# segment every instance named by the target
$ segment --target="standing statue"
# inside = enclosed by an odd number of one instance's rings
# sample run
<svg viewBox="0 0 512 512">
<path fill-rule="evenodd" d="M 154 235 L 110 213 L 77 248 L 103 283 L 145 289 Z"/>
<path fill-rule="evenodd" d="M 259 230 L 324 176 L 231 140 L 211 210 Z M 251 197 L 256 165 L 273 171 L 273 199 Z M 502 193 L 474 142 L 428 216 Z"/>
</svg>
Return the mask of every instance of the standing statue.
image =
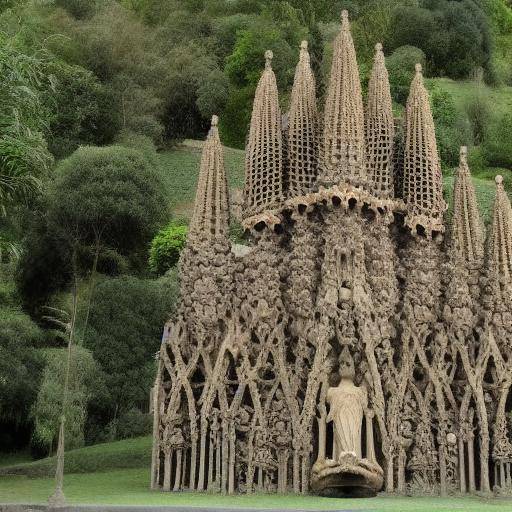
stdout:
<svg viewBox="0 0 512 512">
<path fill-rule="evenodd" d="M 330 412 L 326 421 L 334 423 L 334 442 L 335 452 L 338 457 L 347 452 L 352 453 L 359 458 L 362 458 L 361 439 L 362 424 L 364 413 L 367 408 L 368 402 L 366 387 L 356 387 L 353 381 L 355 374 L 354 363 L 347 347 L 345 345 L 340 358 L 340 375 L 341 379 L 337 387 L 333 387 L 328 389 L 326 400 L 330 407 Z"/>
<path fill-rule="evenodd" d="M 321 495 L 328 496 L 371 496 L 381 489 L 383 482 L 383 470 L 375 460 L 373 433 L 373 412 L 368 407 L 368 395 L 365 385 L 357 387 L 354 383 L 355 373 L 354 362 L 346 344 L 341 353 L 339 361 L 339 373 L 340 381 L 337 387 L 332 387 L 328 389 L 325 400 L 330 408 L 326 423 L 333 422 L 332 458 L 320 458 L 313 464 L 311 479 L 311 489 Z M 364 459 L 362 455 L 362 423 L 366 416 L 366 453 Z M 320 453 L 326 453 L 323 448 Z"/>
</svg>

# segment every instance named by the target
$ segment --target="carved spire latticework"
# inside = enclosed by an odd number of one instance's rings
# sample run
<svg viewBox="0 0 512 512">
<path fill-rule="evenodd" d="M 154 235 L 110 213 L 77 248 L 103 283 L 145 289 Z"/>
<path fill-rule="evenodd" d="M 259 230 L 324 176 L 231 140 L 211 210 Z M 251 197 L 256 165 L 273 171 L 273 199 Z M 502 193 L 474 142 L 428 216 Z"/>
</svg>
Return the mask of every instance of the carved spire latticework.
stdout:
<svg viewBox="0 0 512 512">
<path fill-rule="evenodd" d="M 395 131 L 389 80 L 381 44 L 379 43 L 376 47 L 373 67 L 368 86 L 368 96 L 365 123 L 367 172 L 368 170 L 369 187 L 376 196 L 383 198 L 389 198 L 394 196 L 393 150 Z"/>
<path fill-rule="evenodd" d="M 430 494 L 512 492 L 512 448 L 507 406 L 512 385 L 512 209 L 501 177 L 497 177 L 493 220 L 486 237 L 463 147 L 454 184 L 454 204 L 447 237 L 443 238 L 445 206 L 433 122 L 420 68 L 416 72 L 403 121 L 393 119 L 387 75 L 381 45 L 377 45 L 364 120 L 353 42 L 346 12 L 336 40 L 322 138 L 318 134 L 315 87 L 306 44 L 302 44 L 287 122 L 282 123 L 270 52 L 256 94 L 247 148 L 244 221 L 248 245 L 232 244 L 229 239 L 229 198 L 216 116 L 204 146 L 190 236 L 180 258 L 181 303 L 176 314 L 165 326 L 153 393 L 154 437 L 151 475 L 153 489 L 233 493 L 269 492 L 288 493 L 377 492 Z"/>
<path fill-rule="evenodd" d="M 431 112 L 428 93 L 424 85 L 421 65 L 417 64 L 415 77 L 412 82 L 405 113 L 405 136 L 403 182 L 403 198 L 406 205 L 407 215 L 406 222 L 414 231 L 419 224 L 426 232 L 443 231 L 443 217 L 446 207 L 443 197 L 442 178 L 440 162 L 438 154 L 433 117 Z"/>
<path fill-rule="evenodd" d="M 496 176 L 496 196 L 494 204 L 492 226 L 488 249 L 489 267 L 490 271 L 503 282 L 510 282 L 512 278 L 512 211 L 510 201 L 504 189 L 502 176 Z"/>
<path fill-rule="evenodd" d="M 229 228 L 229 193 L 224 164 L 223 152 L 218 132 L 218 117 L 213 115 L 212 124 L 203 148 L 194 209 L 189 230 L 189 241 L 198 238 L 205 239 L 223 237 L 227 237 Z"/>
<path fill-rule="evenodd" d="M 296 68 L 294 82 L 292 90 L 288 123 L 288 160 L 289 188 L 288 195 L 292 197 L 310 192 L 315 184 L 318 170 L 318 116 L 316 104 L 316 91 L 315 78 L 310 63 L 310 59 L 307 47 L 307 41 L 302 41 L 299 62 Z"/>
<path fill-rule="evenodd" d="M 460 160 L 458 169 L 455 176 L 453 202 L 453 216 L 451 226 L 451 241 L 453 248 L 461 257 L 464 263 L 472 268 L 477 268 L 482 264 L 484 249 L 484 227 L 479 213 L 475 189 L 472 181 L 470 172 L 467 161 L 467 147 L 462 147 L 460 151 Z"/>
<path fill-rule="evenodd" d="M 276 209 L 283 200 L 283 179 L 282 172 L 283 168 L 281 114 L 278 99 L 278 92 L 276 78 L 271 66 L 273 55 L 270 50 L 265 53 L 265 68 L 258 84 L 255 95 L 245 159 L 245 180 L 243 217 L 246 219 L 268 210 Z"/>
<path fill-rule="evenodd" d="M 348 183 L 354 186 L 364 186 L 367 180 L 365 162 L 364 112 L 359 74 L 353 40 L 351 35 L 347 11 L 343 11 L 342 15 L 341 30 L 334 42 L 333 56 L 324 114 L 321 166 L 319 177 L 319 184 L 329 186 L 342 183 Z"/>
</svg>

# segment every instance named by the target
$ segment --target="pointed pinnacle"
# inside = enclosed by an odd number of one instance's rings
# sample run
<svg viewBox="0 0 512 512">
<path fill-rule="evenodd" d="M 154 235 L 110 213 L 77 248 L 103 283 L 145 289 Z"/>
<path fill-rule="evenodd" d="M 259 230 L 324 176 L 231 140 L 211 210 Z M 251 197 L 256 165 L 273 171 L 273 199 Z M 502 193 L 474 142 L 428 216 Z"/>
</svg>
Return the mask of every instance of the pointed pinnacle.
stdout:
<svg viewBox="0 0 512 512">
<path fill-rule="evenodd" d="M 344 28 L 347 29 L 349 28 L 349 15 L 347 10 L 342 10 L 341 15 L 342 31 Z"/>
<path fill-rule="evenodd" d="M 273 54 L 272 50 L 266 50 L 265 55 L 265 65 L 266 69 L 271 69 L 271 63 L 273 58 Z"/>
<path fill-rule="evenodd" d="M 418 75 L 422 74 L 422 65 L 420 63 L 416 63 L 415 66 L 416 75 Z"/>
</svg>

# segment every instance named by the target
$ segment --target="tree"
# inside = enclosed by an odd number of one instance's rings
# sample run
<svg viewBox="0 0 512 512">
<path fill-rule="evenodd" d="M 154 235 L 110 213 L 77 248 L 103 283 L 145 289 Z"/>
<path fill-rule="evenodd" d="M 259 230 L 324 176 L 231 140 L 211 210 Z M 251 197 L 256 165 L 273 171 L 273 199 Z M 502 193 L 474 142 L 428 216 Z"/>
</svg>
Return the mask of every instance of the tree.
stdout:
<svg viewBox="0 0 512 512">
<path fill-rule="evenodd" d="M 92 404 L 91 411 L 96 423 L 94 427 L 96 436 L 101 438 L 101 424 L 105 430 L 112 420 L 115 427 L 118 418 L 134 408 L 143 410 L 147 407 L 150 389 L 154 380 L 155 364 L 154 357 L 160 345 L 163 326 L 172 313 L 178 294 L 177 275 L 174 273 L 157 280 L 146 280 L 128 276 L 103 280 L 98 283 L 91 309 L 89 325 L 84 338 L 86 347 L 90 349 L 102 368 L 109 396 Z M 109 432 L 113 437 L 117 437 L 116 432 Z"/>
<path fill-rule="evenodd" d="M 43 362 L 36 348 L 42 344 L 43 334 L 39 327 L 25 314 L 18 309 L 12 307 L 0 306 L 0 422 L 1 428 L 0 445 L 5 449 L 21 446 L 28 441 L 27 435 L 30 425 L 30 410 L 38 390 Z"/>
<path fill-rule="evenodd" d="M 103 147 L 82 147 L 61 163 L 56 170 L 56 176 L 31 224 L 24 242 L 26 248 L 20 261 L 17 281 L 24 303 L 33 313 L 37 313 L 48 301 L 52 294 L 64 288 L 69 284 L 74 273 L 91 276 L 88 301 L 92 296 L 97 270 L 107 273 L 116 273 L 121 269 L 146 267 L 147 248 L 154 234 L 168 216 L 167 201 L 160 178 L 153 170 L 150 161 L 139 151 L 132 148 L 120 146 Z M 73 253 L 76 253 L 76 270 L 71 265 Z"/>
<path fill-rule="evenodd" d="M 46 364 L 37 397 L 31 412 L 34 420 L 34 429 L 32 443 L 35 449 L 41 453 L 51 453 L 55 448 L 63 407 L 62 402 L 63 398 L 64 374 L 66 367 L 67 349 L 46 349 L 45 354 Z M 84 431 L 87 415 L 87 406 L 93 395 L 94 390 L 100 385 L 102 377 L 99 368 L 90 351 L 75 344 L 71 349 L 70 370 L 65 414 L 66 418 L 65 427 L 66 449 L 70 449 L 82 446 L 84 442 Z"/>
<path fill-rule="evenodd" d="M 111 143 L 121 127 L 120 107 L 111 87 L 105 86 L 89 71 L 79 66 L 67 64 L 61 61 L 56 60 L 47 65 L 47 71 L 54 85 L 52 90 L 46 93 L 45 102 L 51 111 L 48 129 L 49 150 L 58 158 L 66 157 L 81 145 L 102 145 Z"/>
<path fill-rule="evenodd" d="M 393 49 L 406 45 L 412 45 L 420 49 L 425 53 L 429 67 L 429 71 L 434 75 L 447 76 L 457 79 L 469 77 L 478 67 L 490 72 L 491 44 L 491 38 L 487 19 L 480 5 L 472 0 L 451 1 L 439 0 L 440 1 L 422 3 L 423 7 L 404 4 L 399 5 L 394 9 L 386 46 Z"/>
</svg>

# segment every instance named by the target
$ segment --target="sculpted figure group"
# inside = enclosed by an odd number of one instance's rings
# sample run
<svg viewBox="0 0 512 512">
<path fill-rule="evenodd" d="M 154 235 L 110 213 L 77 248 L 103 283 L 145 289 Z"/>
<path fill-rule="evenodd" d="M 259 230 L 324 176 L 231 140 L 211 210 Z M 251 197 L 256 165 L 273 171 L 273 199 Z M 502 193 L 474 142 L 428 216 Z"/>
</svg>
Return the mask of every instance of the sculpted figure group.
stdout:
<svg viewBox="0 0 512 512">
<path fill-rule="evenodd" d="M 326 495 L 371 495 L 379 492 L 438 494 L 477 492 L 508 494 L 512 490 L 510 424 L 512 369 L 512 209 L 501 178 L 496 177 L 496 198 L 487 233 L 479 213 L 464 147 L 453 185 L 453 209 L 447 214 L 433 121 L 421 68 L 418 64 L 403 118 L 394 119 L 382 45 L 377 45 L 366 106 L 363 102 L 356 58 L 346 11 L 335 43 L 329 84 L 321 118 L 306 42 L 302 42 L 286 123 L 282 121 L 271 51 L 265 54 L 266 63 L 256 92 L 246 154 L 246 181 L 240 220 L 246 231 L 246 246 L 234 245 L 229 238 L 231 207 L 216 116 L 204 146 L 195 206 L 188 241 L 180 259 L 181 305 L 177 314 L 165 326 L 153 396 L 154 436 L 151 486 L 155 489 L 223 492 L 314 492 Z"/>
</svg>

